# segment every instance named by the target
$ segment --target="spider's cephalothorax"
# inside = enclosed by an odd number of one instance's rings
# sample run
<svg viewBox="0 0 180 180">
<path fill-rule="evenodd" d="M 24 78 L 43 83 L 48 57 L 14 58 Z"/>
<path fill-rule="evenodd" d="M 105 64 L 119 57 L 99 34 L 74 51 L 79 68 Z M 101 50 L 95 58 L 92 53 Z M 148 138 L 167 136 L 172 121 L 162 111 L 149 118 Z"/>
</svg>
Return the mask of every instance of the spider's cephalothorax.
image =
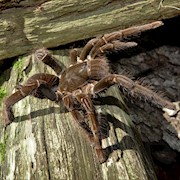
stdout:
<svg viewBox="0 0 180 180">
<path fill-rule="evenodd" d="M 17 91 L 6 99 L 5 104 L 5 117 L 6 115 L 5 124 L 7 125 L 11 123 L 14 118 L 12 110 L 12 106 L 17 102 L 29 95 L 39 98 L 47 98 L 53 101 L 58 101 L 62 100 L 67 109 L 71 112 L 75 120 L 79 125 L 89 141 L 94 144 L 95 150 L 100 162 L 104 162 L 107 159 L 102 148 L 98 122 L 94 106 L 92 102 L 94 95 L 104 90 L 114 84 L 118 84 L 120 88 L 127 91 L 130 96 L 135 97 L 140 97 L 153 103 L 160 108 L 167 108 L 172 110 L 175 108 L 174 104 L 164 99 L 151 90 L 133 81 L 124 75 L 112 74 L 109 69 L 109 66 L 106 59 L 105 54 L 106 51 L 120 50 L 135 46 L 138 44 L 134 42 L 128 42 L 122 41 L 123 39 L 140 33 L 144 31 L 158 27 L 162 25 L 162 21 L 158 21 L 149 24 L 133 27 L 107 34 L 99 38 L 95 38 L 89 41 L 81 51 L 78 49 L 74 49 L 70 52 L 71 66 L 62 71 L 62 67 L 57 62 L 50 54 L 48 50 L 42 49 L 37 50 L 34 55 L 36 60 L 39 60 L 50 66 L 56 72 L 57 76 L 43 73 L 36 74 L 29 78 L 25 84 L 19 87 Z M 81 107 L 87 115 L 87 117 L 92 124 L 92 128 L 90 128 L 84 119 L 84 117 L 80 110 Z"/>
</svg>

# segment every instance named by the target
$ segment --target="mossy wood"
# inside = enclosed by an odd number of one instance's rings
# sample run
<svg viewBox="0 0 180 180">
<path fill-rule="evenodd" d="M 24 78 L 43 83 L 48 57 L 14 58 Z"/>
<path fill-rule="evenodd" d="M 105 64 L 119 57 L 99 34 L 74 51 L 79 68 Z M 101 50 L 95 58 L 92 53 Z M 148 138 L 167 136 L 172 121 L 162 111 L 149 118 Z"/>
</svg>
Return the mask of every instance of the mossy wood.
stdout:
<svg viewBox="0 0 180 180">
<path fill-rule="evenodd" d="M 103 139 L 103 147 L 108 149 L 109 155 L 108 161 L 104 164 L 100 164 L 95 154 L 94 150 L 86 140 L 81 131 L 75 123 L 71 115 L 63 108 L 62 104 L 58 105 L 46 99 L 42 100 L 29 96 L 18 102 L 14 107 L 15 121 L 4 130 L 2 122 L 3 118 L 2 107 L 0 117 L 1 121 L 0 134 L 1 159 L 0 166 L 0 179 L 12 180 L 15 179 L 37 179 L 46 180 L 50 179 L 91 180 L 119 180 L 140 179 L 138 180 L 156 179 L 150 160 L 148 158 L 134 126 L 129 117 L 120 95 L 118 88 L 113 85 L 106 93 L 102 94 L 100 98 L 102 103 L 96 106 L 97 112 L 103 114 L 110 127 L 105 126 L 107 138 Z M 5 77 L 1 83 L 3 88 L 7 89 L 7 94 L 11 94 L 17 82 L 23 83 L 27 78 L 36 73 L 41 72 L 46 72 L 54 73 L 42 63 L 34 63 L 34 60 L 30 61 L 30 57 L 22 57 L 19 62 L 15 64 L 11 71 L 6 72 L 3 77 Z M 66 66 L 68 62 L 68 51 L 59 51 L 57 50 L 53 52 L 55 57 L 62 61 Z M 108 98 L 108 103 L 105 103 Z"/>
<path fill-rule="evenodd" d="M 55 47 L 79 40 L 92 37 L 98 35 L 139 24 L 143 24 L 157 20 L 165 19 L 176 16 L 180 14 L 180 1 L 174 0 L 128 0 L 124 1 L 104 0 L 85 0 L 87 1 L 71 0 L 67 1 L 63 0 L 40 0 L 36 1 L 32 0 L 28 1 L 21 0 L 19 1 L 0 1 L 0 60 L 31 52 L 31 51 L 40 47 Z"/>
</svg>

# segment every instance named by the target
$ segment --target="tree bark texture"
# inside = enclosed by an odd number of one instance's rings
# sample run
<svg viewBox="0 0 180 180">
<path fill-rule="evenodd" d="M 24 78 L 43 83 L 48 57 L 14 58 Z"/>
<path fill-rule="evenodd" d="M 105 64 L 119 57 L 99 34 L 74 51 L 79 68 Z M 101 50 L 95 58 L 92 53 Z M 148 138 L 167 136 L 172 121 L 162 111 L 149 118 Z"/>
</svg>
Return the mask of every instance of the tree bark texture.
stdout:
<svg viewBox="0 0 180 180">
<path fill-rule="evenodd" d="M 165 94 L 164 98 L 168 99 L 172 102 L 180 101 L 180 70 L 180 60 L 180 47 L 176 46 L 164 45 L 153 49 L 149 51 L 142 52 L 138 54 L 128 58 L 118 58 L 113 64 L 117 72 L 131 72 L 132 77 L 144 78 L 143 82 L 145 86 L 151 85 L 151 88 L 159 94 Z M 132 98 L 126 98 L 126 103 L 131 113 L 131 117 L 136 126 L 139 130 L 141 132 L 141 136 L 144 142 L 159 142 L 163 140 L 165 142 L 173 149 L 180 152 L 180 112 L 178 116 L 177 114 L 176 120 L 167 121 L 162 115 L 163 112 L 155 107 L 152 107 L 149 103 L 136 100 L 135 99 L 133 103 L 127 102 L 132 100 Z M 144 72 L 149 72 L 144 76 L 140 77 Z M 172 26 L 170 27 L 173 29 L 176 27 Z M 164 38 L 167 36 L 165 34 Z"/>
<path fill-rule="evenodd" d="M 54 0 L 47 1 L 43 0 L 35 1 L 31 0 L 27 1 L 22 0 L 18 1 L 14 1 L 0 1 L 0 60 L 28 53 L 37 48 L 42 47 L 53 47 L 88 38 L 116 30 L 121 29 L 135 25 L 148 23 L 157 20 L 165 19 L 179 15 L 180 2 L 176 0 L 149 0 L 145 1 L 141 0 L 128 0 L 124 1 L 112 0 L 85 0 L 87 1 L 71 0 L 67 1 L 61 0 L 58 1 Z"/>
<path fill-rule="evenodd" d="M 109 151 L 109 157 L 107 163 L 100 164 L 95 154 L 94 150 L 86 140 L 78 127 L 75 123 L 70 114 L 63 108 L 62 104 L 58 105 L 46 99 L 41 100 L 31 97 L 27 97 L 15 104 L 14 107 L 15 120 L 11 125 L 4 129 L 2 124 L 3 116 L 2 110 L 4 105 L 1 106 L 1 112 L 0 116 L 1 120 L 0 143 L 1 147 L 0 178 L 8 180 L 19 179 L 37 179 L 46 180 L 50 179 L 91 180 L 103 179 L 106 180 L 122 180 L 137 179 L 141 180 L 150 179 L 156 179 L 150 160 L 147 156 L 139 136 L 136 131 L 134 126 L 125 110 L 125 106 L 122 101 L 118 88 L 113 85 L 105 94 L 101 94 L 101 101 L 104 102 L 108 99 L 108 104 L 100 105 L 96 104 L 96 111 L 104 115 L 109 128 L 105 128 L 107 132 L 106 137 L 103 141 L 103 147 Z M 6 72 L 1 80 L 2 87 L 8 90 L 7 94 L 11 94 L 14 89 L 15 84 L 24 82 L 27 78 L 36 73 L 41 72 L 46 72 L 54 73 L 42 63 L 38 63 L 30 60 L 29 56 L 20 58 L 18 66 L 15 64 L 11 71 Z M 68 60 L 67 51 L 59 51 L 57 50 L 52 53 L 67 66 Z"/>
</svg>

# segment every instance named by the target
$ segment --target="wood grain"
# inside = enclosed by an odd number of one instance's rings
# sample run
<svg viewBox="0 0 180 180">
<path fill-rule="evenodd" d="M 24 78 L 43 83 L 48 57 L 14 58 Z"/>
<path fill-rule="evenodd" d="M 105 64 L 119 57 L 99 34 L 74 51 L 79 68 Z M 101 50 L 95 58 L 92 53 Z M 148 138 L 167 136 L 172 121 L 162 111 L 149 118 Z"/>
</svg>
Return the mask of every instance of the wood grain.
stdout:
<svg viewBox="0 0 180 180">
<path fill-rule="evenodd" d="M 176 0 L 166 0 L 160 3 L 160 0 L 150 0 L 146 1 L 138 0 L 129 0 L 125 1 L 111 0 L 85 0 L 87 1 L 72 0 L 66 1 L 62 0 L 58 1 L 54 0 L 48 1 L 17 1 L 9 1 L 8 3 L 4 1 L 0 1 L 0 60 L 20 55 L 26 53 L 30 53 L 31 51 L 40 47 L 55 47 L 76 41 L 92 37 L 109 32 L 135 25 L 143 24 L 157 20 L 165 19 L 179 15 L 180 13 L 178 9 L 180 6 L 180 2 Z"/>
<path fill-rule="evenodd" d="M 40 100 L 29 96 L 14 105 L 15 121 L 4 130 L 2 123 L 3 117 L 1 106 L 0 120 L 0 142 L 5 145 L 4 160 L 0 162 L 0 178 L 8 180 L 19 179 L 68 179 L 72 180 L 76 179 L 99 180 L 110 180 L 114 179 L 119 180 L 139 179 L 143 180 L 152 179 L 156 179 L 152 166 L 140 139 L 130 118 L 126 110 L 118 89 L 114 86 L 104 94 L 101 94 L 101 101 L 105 104 L 96 105 L 96 111 L 106 116 L 105 120 L 108 125 L 105 129 L 107 133 L 103 140 L 103 146 L 107 151 L 109 155 L 108 161 L 100 165 L 94 150 L 86 140 L 69 113 L 63 108 L 62 104 L 58 105 L 46 99 Z M 30 76 L 35 73 L 42 72 L 48 72 L 52 73 L 54 72 L 40 63 L 29 64 L 23 72 L 21 82 L 23 82 Z M 20 81 L 19 76 L 22 71 L 17 73 L 17 69 L 13 68 L 8 82 L 4 82 L 3 85 L 9 92 L 7 93 L 11 95 L 13 87 L 17 81 Z M 67 66 L 68 60 L 67 51 L 54 51 L 53 54 Z M 29 59 L 25 56 L 22 60 L 25 63 Z"/>
</svg>

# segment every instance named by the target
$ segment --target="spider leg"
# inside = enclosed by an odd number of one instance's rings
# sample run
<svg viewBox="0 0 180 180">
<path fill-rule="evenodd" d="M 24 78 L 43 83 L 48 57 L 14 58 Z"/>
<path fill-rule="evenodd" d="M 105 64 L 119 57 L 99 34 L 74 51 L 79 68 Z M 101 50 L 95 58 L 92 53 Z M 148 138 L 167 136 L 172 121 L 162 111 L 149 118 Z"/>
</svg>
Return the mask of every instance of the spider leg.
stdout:
<svg viewBox="0 0 180 180">
<path fill-rule="evenodd" d="M 101 163 L 105 162 L 107 159 L 107 158 L 102 147 L 101 139 L 100 134 L 100 128 L 99 123 L 97 119 L 97 117 L 96 115 L 94 106 L 90 98 L 90 97 L 85 94 L 80 94 L 76 95 L 77 100 L 82 104 L 86 111 L 88 116 L 88 118 L 90 121 L 92 125 L 92 130 L 94 137 L 95 147 L 96 153 L 100 162 Z"/>
<path fill-rule="evenodd" d="M 8 97 L 5 101 L 5 124 L 6 126 L 10 124 L 14 119 L 13 111 L 12 110 L 12 106 L 16 103 L 21 100 L 25 97 L 32 93 L 33 90 L 37 88 L 37 83 L 33 83 L 26 86 L 22 86 L 20 90 L 17 91 Z"/>
<path fill-rule="evenodd" d="M 91 130 L 84 120 L 84 117 L 80 111 L 76 110 L 72 110 L 71 113 L 74 119 L 81 128 L 87 139 L 91 144 L 94 144 L 94 138 L 93 134 Z"/>
<path fill-rule="evenodd" d="M 62 71 L 62 67 L 55 61 L 57 61 L 50 53 L 47 49 L 44 48 L 36 50 L 34 55 L 36 60 L 41 61 L 52 68 L 56 73 L 58 76 Z"/>
<path fill-rule="evenodd" d="M 122 75 L 112 74 L 108 76 L 107 76 L 101 80 L 95 85 L 94 89 L 94 93 L 97 93 L 111 86 L 111 85 L 118 84 L 120 89 L 123 91 L 126 91 L 130 96 L 134 98 L 138 98 L 142 99 L 151 103 L 157 107 L 162 108 L 166 108 L 174 110 L 175 109 L 175 105 L 169 101 L 165 99 L 153 91 L 133 81 L 127 77 Z"/>
<path fill-rule="evenodd" d="M 101 54 L 107 51 L 114 50 L 122 50 L 132 47 L 137 46 L 137 43 L 135 42 L 123 42 L 116 40 L 109 43 L 106 43 L 106 44 L 102 46 L 97 49 L 96 50 L 94 53 L 95 54 L 91 54 L 91 58 L 93 59 L 99 54 Z"/>
<path fill-rule="evenodd" d="M 56 76 L 51 74 L 39 73 L 30 77 L 24 85 L 24 86 L 21 87 L 25 88 L 27 86 L 28 89 L 28 86 L 35 83 L 36 85 L 37 83 L 37 87 L 34 89 L 33 90 L 31 94 L 33 96 L 41 99 L 46 98 L 52 100 L 50 101 L 54 101 L 57 100 L 59 96 L 57 92 L 59 83 L 59 78 Z M 21 90 L 22 92 L 24 91 L 22 90 Z"/>
<path fill-rule="evenodd" d="M 73 65 L 77 63 L 78 61 L 78 56 L 79 58 L 81 51 L 80 53 L 80 49 L 75 48 L 70 51 L 70 55 L 71 65 Z"/>
<path fill-rule="evenodd" d="M 66 95 L 68 96 L 63 97 L 63 100 L 64 104 L 70 113 L 72 114 L 73 118 L 78 125 L 79 125 L 87 140 L 92 144 L 94 144 L 94 137 L 92 132 L 90 128 L 84 120 L 84 116 L 83 115 L 80 111 L 75 108 L 75 105 L 73 97 L 70 95 Z"/>
<path fill-rule="evenodd" d="M 95 52 L 101 47 L 106 44 L 114 40 L 118 40 L 117 39 L 120 41 L 127 37 L 139 34 L 142 32 L 159 27 L 160 26 L 164 24 L 160 21 L 155 21 L 157 22 L 154 22 L 147 24 L 139 26 L 132 27 L 122 30 L 107 34 L 106 34 L 97 40 L 95 44 L 91 49 L 89 53 L 90 57 L 94 57 Z"/>
<path fill-rule="evenodd" d="M 33 75 L 35 76 L 30 77 L 24 85 L 19 86 L 17 91 L 8 97 L 5 101 L 5 124 L 6 126 L 10 124 L 14 119 L 13 111 L 12 110 L 12 106 L 16 103 L 24 98 L 29 95 L 31 95 L 38 98 L 47 98 L 53 101 L 58 100 L 56 99 L 60 97 L 57 94 L 56 96 L 55 90 L 52 88 L 56 87 L 59 81 L 59 78 L 53 75 L 49 74 L 46 74 L 41 73 L 37 74 Z"/>
<path fill-rule="evenodd" d="M 100 38 L 96 38 L 92 39 L 89 41 L 88 42 L 84 47 L 80 55 L 80 60 L 84 61 L 87 57 L 87 56 L 92 48 L 96 43 L 99 39 Z"/>
<path fill-rule="evenodd" d="M 36 91 L 35 91 L 31 94 L 35 97 L 44 99 L 43 98 L 51 99 L 49 100 L 53 101 L 57 100 L 57 96 L 56 92 L 49 87 L 49 85 L 42 83 L 44 84 L 40 84 L 38 88 L 37 87 Z"/>
</svg>

